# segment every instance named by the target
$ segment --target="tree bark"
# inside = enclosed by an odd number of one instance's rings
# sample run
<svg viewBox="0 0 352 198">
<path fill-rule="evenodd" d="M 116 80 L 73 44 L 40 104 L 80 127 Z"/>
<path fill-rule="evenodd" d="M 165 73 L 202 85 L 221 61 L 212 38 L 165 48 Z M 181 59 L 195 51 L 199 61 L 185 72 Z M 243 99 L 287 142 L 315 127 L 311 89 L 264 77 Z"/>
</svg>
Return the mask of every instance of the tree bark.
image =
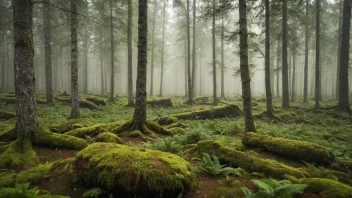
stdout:
<svg viewBox="0 0 352 198">
<path fill-rule="evenodd" d="M 148 23 L 148 5 L 147 0 L 139 0 L 139 7 L 138 30 L 138 65 L 137 72 L 136 95 L 136 102 L 133 119 L 136 127 L 141 128 L 145 125 L 146 121 L 146 95 L 147 95 L 146 91 L 147 69 L 147 45 Z"/>
<path fill-rule="evenodd" d="M 224 81 L 225 83 L 224 74 L 225 70 L 224 59 L 224 28 L 225 28 L 224 25 L 224 12 L 222 11 L 221 15 L 222 19 L 221 24 L 222 22 L 221 27 L 221 98 L 224 99 L 225 99 L 225 91 L 224 89 L 225 85 Z"/>
<path fill-rule="evenodd" d="M 111 25 L 110 29 L 111 39 L 111 70 L 110 87 L 110 101 L 112 101 L 114 100 L 114 96 L 115 80 L 114 81 L 115 74 L 114 57 L 114 37 L 113 28 L 114 30 L 113 21 L 113 4 L 112 0 L 110 0 L 110 19 Z"/>
<path fill-rule="evenodd" d="M 151 77 L 150 92 L 150 96 L 153 96 L 154 80 L 154 62 L 155 46 L 155 31 L 156 15 L 156 11 L 157 11 L 156 9 L 157 5 L 156 0 L 154 0 L 154 8 L 153 19 L 152 36 L 152 46 L 151 63 Z"/>
<path fill-rule="evenodd" d="M 165 34 L 165 23 L 166 17 L 165 19 L 166 15 L 166 0 L 164 0 L 163 5 L 164 6 L 163 9 L 163 23 L 162 36 L 162 40 L 161 57 L 161 68 L 160 79 L 161 77 L 160 82 L 160 94 L 159 94 L 162 98 L 163 94 L 163 83 L 164 67 L 164 51 L 165 43 L 164 45 L 165 41 L 164 42 Z"/>
<path fill-rule="evenodd" d="M 50 0 L 44 0 L 43 11 L 44 28 L 45 48 L 45 67 L 46 73 L 45 71 L 46 87 L 46 101 L 49 105 L 50 104 L 54 103 L 53 89 L 52 68 L 52 59 L 51 38 L 51 32 L 50 27 L 51 13 Z"/>
<path fill-rule="evenodd" d="M 79 103 L 78 82 L 78 57 L 77 36 L 77 27 L 78 23 L 77 18 L 77 4 L 76 0 L 71 0 L 71 52 L 71 89 L 72 101 L 71 118 L 76 118 L 80 116 Z"/>
<path fill-rule="evenodd" d="M 192 99 L 196 94 L 195 88 L 196 86 L 196 79 L 195 81 L 196 75 L 196 56 L 197 58 L 196 49 L 196 0 L 193 0 L 193 41 L 192 58 L 192 92 L 193 94 Z"/>
<path fill-rule="evenodd" d="M 351 111 L 349 103 L 349 87 L 348 74 L 349 64 L 350 34 L 350 30 L 351 8 L 351 0 L 344 0 L 343 10 L 343 14 L 342 33 L 341 40 L 344 42 L 341 42 L 340 55 L 340 61 L 339 82 L 339 99 L 338 106 L 340 110 L 343 110 L 349 112 L 347 113 L 351 113 Z"/>
<path fill-rule="evenodd" d="M 271 69 L 270 71 L 270 9 L 269 0 L 265 0 L 265 26 L 266 24 L 265 31 L 265 82 L 266 94 L 267 110 L 266 115 L 269 117 L 273 117 L 272 104 L 271 82 L 270 73 Z"/>
<path fill-rule="evenodd" d="M 342 22 L 343 4 L 343 0 L 340 0 L 339 4 L 339 14 L 338 35 L 338 51 L 337 64 L 336 81 L 336 99 L 339 100 L 339 81 L 340 59 L 341 46 L 342 28 Z"/>
<path fill-rule="evenodd" d="M 84 44 L 83 42 L 84 49 L 84 53 L 83 70 L 84 79 L 83 88 L 83 92 L 84 94 L 88 94 L 88 59 L 89 48 L 88 41 L 88 25 L 87 21 L 84 25 L 85 30 L 84 35 Z M 88 2 L 89 1 L 85 0 L 85 10 L 87 14 L 88 12 Z"/>
<path fill-rule="evenodd" d="M 310 1 L 306 0 L 306 5 L 305 22 L 305 54 L 304 71 L 304 103 L 308 103 L 308 55 L 309 51 L 308 47 L 309 39 L 309 32 L 308 28 L 309 20 L 309 2 Z"/>
<path fill-rule="evenodd" d="M 216 65 L 216 48 L 215 31 L 215 6 L 216 0 L 213 0 L 213 4 L 212 22 L 212 57 L 213 75 L 213 105 L 217 105 L 218 102 L 217 97 L 217 82 Z"/>
<path fill-rule="evenodd" d="M 239 0 L 239 14 L 240 32 L 239 30 L 240 38 L 240 68 L 241 72 L 242 90 L 243 107 L 245 124 L 245 132 L 255 132 L 256 130 L 254 124 L 253 116 L 252 114 L 251 93 L 250 80 L 248 62 L 248 43 L 247 39 L 248 35 L 247 30 L 246 6 L 246 0 Z"/>
<path fill-rule="evenodd" d="M 187 0 L 186 18 L 187 22 L 187 58 L 187 67 L 188 85 L 188 99 L 187 104 L 193 104 L 193 94 L 191 72 L 191 65 L 190 61 L 191 55 L 190 38 L 190 16 L 189 1 L 191 0 Z"/>
<path fill-rule="evenodd" d="M 276 97 L 279 98 L 280 96 L 280 79 L 279 81 L 280 71 L 279 73 L 280 69 L 280 42 L 278 39 L 277 44 L 277 58 L 276 73 Z"/>
<path fill-rule="evenodd" d="M 133 56 L 132 51 L 132 0 L 128 0 L 128 30 L 127 28 L 128 44 L 128 106 L 132 106 L 134 105 L 133 96 L 133 81 L 132 68 L 133 70 L 132 64 L 132 60 Z"/>
<path fill-rule="evenodd" d="M 291 92 L 292 90 L 291 97 L 292 97 L 291 100 L 294 101 L 295 99 L 295 91 L 296 75 L 296 55 L 294 51 L 292 54 L 293 63 L 292 66 L 292 87 Z"/>
<path fill-rule="evenodd" d="M 6 74 L 5 76 L 6 59 L 6 32 L 7 31 L 3 30 L 3 44 L 2 49 L 3 47 L 2 54 L 2 70 L 1 75 L 2 73 L 2 80 L 1 78 L 2 84 L 2 91 L 5 91 L 6 86 L 5 85 L 6 83 L 5 78 Z"/>
<path fill-rule="evenodd" d="M 320 77 L 321 76 L 320 73 L 320 0 L 316 0 L 316 58 L 315 77 L 315 108 L 319 108 L 320 106 L 320 98 L 321 94 Z"/>
<path fill-rule="evenodd" d="M 282 106 L 284 108 L 289 108 L 289 92 L 288 73 L 288 61 L 287 54 L 288 56 L 287 49 L 287 43 L 288 39 L 287 32 L 287 0 L 283 0 L 282 7 L 282 36 L 283 34 L 282 43 L 282 95 L 283 93 Z"/>
<path fill-rule="evenodd" d="M 16 127 L 17 137 L 22 145 L 24 140 L 33 136 L 37 127 L 37 106 L 35 94 L 35 85 L 34 62 L 34 50 L 32 26 L 33 24 L 32 18 L 33 14 L 33 5 L 31 1 L 15 0 L 12 1 L 13 11 L 14 39 L 15 77 L 16 110 Z"/>
</svg>

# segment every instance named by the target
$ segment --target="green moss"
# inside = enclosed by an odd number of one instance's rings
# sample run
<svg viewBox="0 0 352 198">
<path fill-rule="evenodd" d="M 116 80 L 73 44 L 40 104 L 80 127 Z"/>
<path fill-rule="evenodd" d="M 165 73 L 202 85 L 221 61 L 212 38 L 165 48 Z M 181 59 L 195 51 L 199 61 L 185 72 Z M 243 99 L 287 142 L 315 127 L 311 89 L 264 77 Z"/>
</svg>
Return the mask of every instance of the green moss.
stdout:
<svg viewBox="0 0 352 198">
<path fill-rule="evenodd" d="M 96 110 L 101 108 L 100 107 L 93 103 L 88 101 L 80 100 L 79 103 L 80 107 L 85 108 L 92 110 Z"/>
<path fill-rule="evenodd" d="M 308 186 L 305 190 L 305 192 L 315 193 L 319 193 L 322 197 L 327 198 L 333 198 L 352 197 L 352 187 L 346 185 L 334 180 L 319 178 L 310 178 L 306 179 L 300 179 L 299 182 L 303 184 L 307 184 Z"/>
<path fill-rule="evenodd" d="M 157 123 L 160 125 L 168 125 L 178 122 L 179 119 L 176 118 L 171 116 L 164 116 L 166 117 L 162 117 L 157 119 Z"/>
<path fill-rule="evenodd" d="M 38 164 L 38 158 L 35 152 L 32 147 L 32 145 L 30 139 L 27 139 L 23 141 L 23 145 L 20 145 L 20 143 L 18 140 L 10 145 L 0 156 L 0 168 L 18 168 L 24 166 L 33 166 L 37 164 Z"/>
<path fill-rule="evenodd" d="M 184 129 L 179 127 L 177 127 L 169 129 L 171 133 L 176 135 L 177 134 L 185 134 L 185 130 Z"/>
<path fill-rule="evenodd" d="M 106 103 L 104 99 L 97 97 L 86 97 L 86 101 L 88 101 L 95 104 L 95 105 L 100 106 L 106 106 Z"/>
<path fill-rule="evenodd" d="M 97 135 L 97 137 L 95 139 L 96 142 L 104 142 L 109 143 L 124 144 L 123 140 L 113 133 L 109 132 L 104 132 Z"/>
<path fill-rule="evenodd" d="M 83 125 L 76 123 L 80 121 L 78 120 L 70 120 L 70 121 L 54 124 L 50 125 L 49 128 L 51 132 L 59 133 L 61 134 L 78 128 L 82 128 L 83 126 Z"/>
<path fill-rule="evenodd" d="M 279 178 L 286 174 L 294 176 L 299 178 L 304 177 L 309 174 L 302 170 L 292 167 L 286 165 L 273 160 L 264 159 L 247 154 L 243 152 L 232 149 L 214 141 L 207 140 L 198 142 L 197 146 L 188 152 L 196 152 L 193 154 L 200 155 L 203 153 L 209 153 L 207 154 L 218 156 L 219 160 L 226 164 L 236 167 L 240 167 L 246 170 L 253 172 L 259 172 L 264 173 L 269 176 Z"/>
<path fill-rule="evenodd" d="M 59 134 L 48 132 L 41 130 L 42 131 L 38 131 L 35 135 L 34 142 L 37 145 L 50 147 L 59 148 L 71 149 L 76 150 L 80 150 L 84 148 L 88 145 L 86 141 L 82 139 L 72 136 L 63 134 Z"/>
<path fill-rule="evenodd" d="M 124 123 L 122 122 L 114 122 L 112 123 L 100 124 L 87 127 L 79 128 L 73 130 L 66 133 L 64 134 L 81 138 L 85 138 L 87 136 L 95 136 L 101 134 L 99 133 L 107 132 L 111 132 L 113 131 L 121 125 Z"/>
<path fill-rule="evenodd" d="M 280 138 L 276 138 L 256 133 L 247 133 L 242 142 L 248 147 L 261 148 L 266 150 L 294 160 L 311 162 L 319 164 L 331 164 L 335 159 L 335 157 L 331 150 L 327 148 L 314 143 L 307 142 L 303 141 L 292 140 Z"/>
<path fill-rule="evenodd" d="M 105 143 L 94 143 L 78 153 L 77 152 L 75 163 L 76 174 L 80 180 L 90 185 L 97 185 L 109 190 L 113 189 L 118 192 L 132 193 L 136 195 L 158 195 L 162 194 L 167 195 L 177 195 L 182 191 L 194 187 L 195 183 L 194 175 L 191 171 L 190 164 L 182 158 L 176 155 L 154 150 L 144 149 L 117 144 Z"/>
<path fill-rule="evenodd" d="M 37 184 L 41 181 L 49 176 L 51 168 L 52 168 L 53 164 L 54 163 L 47 163 L 45 164 L 41 164 L 37 166 L 24 171 L 19 173 L 16 178 L 16 183 L 26 183 Z"/>
<path fill-rule="evenodd" d="M 3 119 L 10 119 L 15 117 L 17 115 L 15 113 L 3 110 L 0 110 L 0 120 Z"/>
</svg>

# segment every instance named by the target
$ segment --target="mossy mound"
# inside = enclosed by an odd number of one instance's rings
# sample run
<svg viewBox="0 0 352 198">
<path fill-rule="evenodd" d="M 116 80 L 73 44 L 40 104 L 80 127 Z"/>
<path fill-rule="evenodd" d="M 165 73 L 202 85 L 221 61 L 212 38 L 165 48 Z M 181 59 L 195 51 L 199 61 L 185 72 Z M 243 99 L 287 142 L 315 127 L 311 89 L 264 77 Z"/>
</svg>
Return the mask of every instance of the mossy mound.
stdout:
<svg viewBox="0 0 352 198">
<path fill-rule="evenodd" d="M 96 97 L 86 97 L 86 101 L 93 103 L 98 106 L 106 106 L 106 103 L 104 99 Z"/>
<path fill-rule="evenodd" d="M 95 141 L 98 142 L 113 143 L 120 144 L 124 144 L 124 141 L 116 135 L 110 132 L 103 132 L 96 136 Z"/>
<path fill-rule="evenodd" d="M 189 163 L 179 156 L 159 151 L 139 148 L 116 144 L 106 143 L 94 143 L 78 153 L 77 153 L 75 163 L 75 171 L 79 180 L 89 185 L 100 186 L 120 196 L 126 197 L 141 196 L 154 197 L 162 195 L 166 197 L 175 197 L 181 192 L 193 188 L 196 182 Z"/>
<path fill-rule="evenodd" d="M 33 166 L 37 164 L 38 164 L 39 160 L 35 152 L 32 147 L 32 143 L 31 143 L 30 139 L 25 139 L 27 140 L 24 140 L 22 146 L 18 140 L 15 142 L 11 143 L 7 149 L 0 155 L 0 168 L 14 168 L 12 169 L 19 168 L 29 166 Z"/>
<path fill-rule="evenodd" d="M 235 105 L 227 105 L 229 106 L 216 107 L 209 109 L 191 112 L 180 113 L 178 114 L 173 114 L 167 117 L 172 117 L 183 120 L 194 119 L 210 119 L 219 118 L 234 117 L 238 117 L 242 115 L 243 114 L 239 107 Z"/>
<path fill-rule="evenodd" d="M 76 150 L 80 150 L 88 146 L 87 142 L 85 140 L 72 136 L 63 134 L 59 134 L 43 131 L 45 130 L 40 130 L 35 134 L 34 143 L 37 145 L 50 147 L 68 149 Z"/>
<path fill-rule="evenodd" d="M 60 134 L 79 128 L 80 128 L 84 127 L 80 124 L 76 123 L 77 121 L 78 120 L 74 120 L 70 121 L 60 123 L 54 124 L 53 124 L 49 126 L 50 131 L 56 133 L 60 133 Z"/>
<path fill-rule="evenodd" d="M 79 128 L 73 130 L 66 133 L 64 134 L 81 138 L 85 138 L 87 136 L 95 136 L 101 134 L 99 133 L 107 132 L 111 132 L 123 124 L 123 122 L 112 122 L 114 123 L 99 124 L 87 127 Z"/>
<path fill-rule="evenodd" d="M 305 189 L 305 192 L 314 193 L 319 193 L 322 197 L 327 198 L 351 198 L 352 196 L 352 187 L 346 185 L 334 180 L 329 179 L 317 178 L 309 178 L 305 179 L 298 179 L 299 183 L 306 184 L 309 186 Z"/>
<path fill-rule="evenodd" d="M 16 115 L 15 113 L 7 111 L 1 110 L 0 111 L 0 120 L 3 119 L 7 120 L 8 119 L 14 118 Z"/>
<path fill-rule="evenodd" d="M 145 102 L 148 104 L 152 106 L 152 107 L 154 106 L 169 107 L 173 107 L 173 103 L 172 103 L 171 99 L 167 98 L 169 99 L 165 99 L 165 98 L 163 99 L 149 99 Z"/>
<path fill-rule="evenodd" d="M 253 172 L 265 173 L 268 176 L 277 178 L 281 178 L 286 174 L 294 176 L 300 178 L 304 177 L 309 174 L 302 170 L 292 167 L 286 165 L 273 160 L 264 159 L 250 155 L 240 151 L 232 149 L 221 144 L 217 142 L 209 140 L 204 140 L 206 141 L 201 141 L 193 148 L 188 151 L 195 154 L 200 156 L 202 153 L 206 153 L 217 156 L 222 163 L 228 164 L 235 167 L 240 167 L 248 171 Z"/>
<path fill-rule="evenodd" d="M 81 100 L 80 99 L 79 104 L 81 108 L 86 108 L 90 110 L 95 110 L 100 109 L 99 106 L 91 102 L 85 100 Z M 54 97 L 55 99 L 56 100 L 63 103 L 71 105 L 72 101 L 71 97 L 67 97 L 61 96 L 59 97 Z"/>
<path fill-rule="evenodd" d="M 247 133 L 241 142 L 248 147 L 255 148 L 261 148 L 265 150 L 285 157 L 291 159 L 302 161 L 312 162 L 318 164 L 331 164 L 335 159 L 335 157 L 331 150 L 323 146 L 313 143 L 302 141 L 292 140 L 280 138 L 276 138 L 256 133 Z"/>
</svg>

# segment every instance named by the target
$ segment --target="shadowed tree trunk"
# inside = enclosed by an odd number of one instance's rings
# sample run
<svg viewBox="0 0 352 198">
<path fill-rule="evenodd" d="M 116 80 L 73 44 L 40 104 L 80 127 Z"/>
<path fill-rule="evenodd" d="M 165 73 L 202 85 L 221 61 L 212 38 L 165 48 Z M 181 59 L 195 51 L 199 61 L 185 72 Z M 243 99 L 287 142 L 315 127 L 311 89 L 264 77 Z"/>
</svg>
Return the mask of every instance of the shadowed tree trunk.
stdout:
<svg viewBox="0 0 352 198">
<path fill-rule="evenodd" d="M 157 5 L 156 0 L 154 0 L 154 8 L 153 19 L 152 36 L 152 46 L 151 63 L 151 77 L 150 92 L 150 96 L 153 96 L 154 78 L 153 80 L 154 76 L 154 63 L 155 41 L 155 31 L 156 15 L 156 9 Z"/>
<path fill-rule="evenodd" d="M 189 1 L 191 0 L 187 0 L 186 18 L 187 22 L 187 58 L 187 67 L 188 85 L 188 99 L 187 104 L 193 104 L 193 91 L 192 86 L 191 69 L 191 65 L 190 61 L 191 55 L 190 38 L 190 16 Z"/>
<path fill-rule="evenodd" d="M 185 73 L 185 95 L 187 98 L 188 94 L 188 64 L 187 49 L 187 42 L 185 38 L 184 47 L 184 55 L 185 67 L 184 65 Z"/>
<path fill-rule="evenodd" d="M 252 113 L 251 92 L 250 81 L 248 61 L 248 43 L 247 39 L 248 35 L 247 30 L 246 6 L 246 0 L 239 0 L 239 16 L 240 32 L 239 30 L 240 38 L 240 68 L 241 72 L 242 90 L 243 107 L 245 124 L 245 132 L 254 132 L 256 131 L 255 127 Z"/>
<path fill-rule="evenodd" d="M 287 0 L 283 0 L 282 7 L 282 54 L 282 97 L 283 95 L 282 102 L 282 107 L 285 108 L 289 108 L 289 92 L 288 73 L 288 63 L 287 42 L 288 38 L 287 33 Z"/>
<path fill-rule="evenodd" d="M 293 98 L 291 98 L 293 102 L 295 99 L 295 91 L 296 75 L 296 56 L 295 51 L 293 51 L 292 56 L 293 61 L 292 68 L 292 87 L 291 92 L 292 90 L 291 97 Z"/>
<path fill-rule="evenodd" d="M 195 91 L 196 83 L 196 79 L 195 81 L 196 75 L 196 56 L 197 58 L 196 49 L 196 0 L 193 0 L 193 41 L 192 58 L 192 92 L 193 94 L 192 99 L 196 94 L 196 89 Z"/>
<path fill-rule="evenodd" d="M 320 0 L 316 0 L 316 55 L 315 80 L 315 108 L 319 108 L 320 106 L 320 97 L 321 93 L 320 78 Z"/>
<path fill-rule="evenodd" d="M 340 60 L 339 81 L 339 97 L 338 108 L 341 110 L 348 111 L 346 112 L 351 113 L 349 102 L 349 83 L 348 79 L 349 59 L 350 37 L 350 30 L 351 8 L 351 0 L 344 0 L 343 10 L 343 14 L 342 33 L 341 40 L 344 42 L 341 42 L 340 55 Z"/>
<path fill-rule="evenodd" d="M 78 57 L 77 36 L 77 22 L 78 24 L 77 17 L 77 4 L 76 0 L 71 0 L 71 52 L 71 89 L 72 101 L 71 118 L 76 118 L 80 116 L 79 103 L 78 82 Z"/>
<path fill-rule="evenodd" d="M 308 25 L 309 23 L 309 14 L 308 16 L 309 10 L 309 4 L 308 0 L 306 0 L 306 4 L 305 19 L 305 54 L 304 71 L 304 103 L 308 103 L 308 51 L 309 35 Z"/>
<path fill-rule="evenodd" d="M 280 69 L 280 42 L 278 39 L 277 44 L 277 58 L 276 73 L 276 97 L 279 98 L 280 96 L 280 71 L 279 73 Z"/>
<path fill-rule="evenodd" d="M 221 27 L 221 98 L 224 99 L 225 99 L 225 94 L 224 87 L 225 85 L 224 80 L 225 82 L 224 75 L 225 70 L 224 59 L 224 36 L 225 38 L 224 31 L 224 14 L 222 10 L 221 17 L 222 17 L 221 20 L 221 24 L 222 22 Z"/>
<path fill-rule="evenodd" d="M 213 4 L 212 22 L 212 57 L 213 75 L 213 105 L 217 105 L 218 102 L 217 97 L 217 91 L 216 66 L 216 51 L 215 28 L 215 18 L 216 0 L 213 0 Z"/>
<path fill-rule="evenodd" d="M 339 14 L 338 35 L 338 51 L 337 64 L 336 81 L 336 99 L 339 100 L 339 78 L 340 62 L 341 42 L 342 26 L 342 22 L 343 4 L 343 0 L 340 0 L 339 5 Z"/>
<path fill-rule="evenodd" d="M 104 62 L 103 55 L 104 57 L 103 52 L 104 54 L 103 49 L 103 29 L 101 29 L 100 32 L 100 59 L 101 75 L 101 95 L 104 95 L 105 94 L 105 90 L 104 73 Z"/>
<path fill-rule="evenodd" d="M 162 98 L 163 94 L 163 83 L 164 67 L 164 46 L 165 40 L 164 42 L 165 34 L 165 23 L 166 17 L 165 19 L 166 15 L 166 0 L 164 0 L 163 5 L 163 22 L 162 37 L 162 41 L 161 58 L 161 74 L 160 79 L 161 77 L 160 82 L 160 94 L 159 94 Z"/>
<path fill-rule="evenodd" d="M 113 4 L 112 0 L 110 0 L 110 13 L 111 25 L 110 29 L 111 39 L 111 70 L 110 87 L 110 101 L 113 101 L 114 99 L 114 91 L 115 85 L 114 81 L 115 74 L 114 57 L 114 39 L 113 28 L 114 30 L 113 21 Z"/>
<path fill-rule="evenodd" d="M 269 117 L 273 117 L 272 104 L 271 81 L 270 76 L 270 9 L 269 0 L 265 0 L 265 26 L 266 24 L 265 31 L 265 82 L 266 92 L 267 110 L 266 115 Z"/>
<path fill-rule="evenodd" d="M 43 8 L 44 28 L 45 48 L 45 66 L 46 92 L 46 101 L 49 105 L 50 104 L 54 103 L 53 89 L 52 68 L 52 61 L 51 36 L 50 25 L 51 15 L 50 0 L 44 0 Z"/>
<path fill-rule="evenodd" d="M 37 107 L 35 93 L 34 57 L 34 50 L 32 26 L 32 19 L 33 5 L 31 1 L 15 0 L 12 1 L 13 11 L 14 37 L 14 47 L 15 69 L 15 82 L 16 104 L 16 126 L 17 138 L 22 145 L 25 139 L 31 139 L 35 132 L 37 127 Z"/>
<path fill-rule="evenodd" d="M 6 90 L 5 89 L 5 74 L 6 58 L 6 32 L 7 31 L 3 30 L 3 39 L 2 54 L 2 73 L 1 71 L 2 77 L 2 81 L 1 79 L 2 85 L 2 91 Z"/>
<path fill-rule="evenodd" d="M 88 45 L 88 24 L 86 21 L 84 25 L 85 30 L 84 35 L 84 41 L 83 45 L 84 51 L 83 71 L 84 76 L 83 85 L 83 92 L 84 94 L 88 94 L 88 59 L 89 48 Z M 89 1 L 85 0 L 85 12 L 88 13 L 88 2 Z"/>
<path fill-rule="evenodd" d="M 128 30 L 127 28 L 128 44 L 128 106 L 132 106 L 134 105 L 133 96 L 133 87 L 132 64 L 132 24 L 132 0 L 129 0 L 128 3 Z"/>
</svg>

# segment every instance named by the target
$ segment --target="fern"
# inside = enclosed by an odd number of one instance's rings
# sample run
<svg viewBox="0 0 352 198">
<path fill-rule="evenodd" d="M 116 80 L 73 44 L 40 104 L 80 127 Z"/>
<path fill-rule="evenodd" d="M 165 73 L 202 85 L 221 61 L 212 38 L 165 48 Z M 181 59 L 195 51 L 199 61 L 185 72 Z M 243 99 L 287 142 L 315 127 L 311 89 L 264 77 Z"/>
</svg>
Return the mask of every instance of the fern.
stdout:
<svg viewBox="0 0 352 198">
<path fill-rule="evenodd" d="M 36 188 L 29 189 L 30 183 L 24 183 L 22 184 L 15 184 L 15 187 L 13 188 L 0 188 L 0 197 L 13 198 L 36 198 L 37 196 L 37 195 L 40 191 L 37 186 Z"/>
<path fill-rule="evenodd" d="M 209 154 L 205 153 L 203 153 L 202 163 L 201 166 L 197 166 L 196 169 L 199 173 L 200 172 L 213 176 L 222 174 L 223 175 L 227 175 L 231 174 L 240 175 L 240 171 L 243 169 L 239 168 L 225 167 L 225 165 L 221 165 L 217 157 L 215 156 L 210 156 Z"/>
<path fill-rule="evenodd" d="M 307 186 L 308 185 L 300 184 L 292 184 L 292 182 L 287 180 L 283 180 L 279 181 L 272 179 L 268 179 L 258 180 L 255 179 L 250 181 L 259 188 L 258 192 L 254 193 L 253 193 L 247 188 L 241 188 L 246 197 L 247 198 L 291 198 L 296 194 L 304 190 Z"/>
<path fill-rule="evenodd" d="M 94 189 L 90 189 L 84 192 L 83 197 L 84 198 L 98 198 L 100 195 L 105 193 L 105 191 L 103 189 L 99 188 L 92 188 Z"/>
</svg>

